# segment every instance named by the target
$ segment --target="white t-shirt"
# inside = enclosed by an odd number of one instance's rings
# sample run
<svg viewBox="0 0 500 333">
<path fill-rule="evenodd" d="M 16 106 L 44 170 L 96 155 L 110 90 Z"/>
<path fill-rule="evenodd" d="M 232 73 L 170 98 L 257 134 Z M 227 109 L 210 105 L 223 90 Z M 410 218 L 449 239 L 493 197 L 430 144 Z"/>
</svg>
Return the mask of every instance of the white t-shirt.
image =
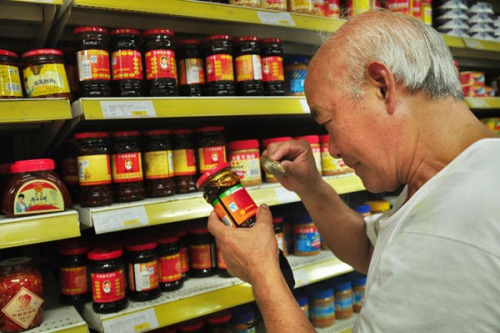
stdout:
<svg viewBox="0 0 500 333">
<path fill-rule="evenodd" d="M 367 234 L 375 246 L 368 273 L 365 302 L 353 332 L 381 332 L 385 333 L 430 332 L 470 333 L 491 332 L 500 332 L 500 139 L 483 139 L 470 146 L 424 185 L 405 203 L 408 189 L 404 190 L 389 213 L 376 221 L 367 221 Z"/>
</svg>

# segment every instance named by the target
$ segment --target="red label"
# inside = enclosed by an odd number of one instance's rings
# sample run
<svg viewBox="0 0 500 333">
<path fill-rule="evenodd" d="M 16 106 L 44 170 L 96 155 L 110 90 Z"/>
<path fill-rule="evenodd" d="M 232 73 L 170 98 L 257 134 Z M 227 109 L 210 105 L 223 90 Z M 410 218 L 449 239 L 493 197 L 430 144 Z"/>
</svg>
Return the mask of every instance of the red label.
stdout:
<svg viewBox="0 0 500 333">
<path fill-rule="evenodd" d="M 189 270 L 189 261 L 188 248 L 186 247 L 184 247 L 180 249 L 181 268 L 182 273 L 187 273 Z"/>
<path fill-rule="evenodd" d="M 160 282 L 165 283 L 176 281 L 178 281 L 182 276 L 181 258 L 180 253 L 176 253 L 176 254 L 165 256 L 159 258 L 159 278 Z"/>
<path fill-rule="evenodd" d="M 221 81 L 227 80 L 230 81 L 234 81 L 233 62 L 232 55 L 228 54 L 217 54 L 206 57 L 206 66 L 207 80 L 208 82 Z"/>
<path fill-rule="evenodd" d="M 262 78 L 264 82 L 277 81 L 284 81 L 284 76 L 283 61 L 282 57 L 275 56 L 266 57 L 262 58 Z"/>
<path fill-rule="evenodd" d="M 216 213 L 223 223 L 229 226 L 239 226 L 248 219 L 256 214 L 257 206 L 244 187 L 240 184 L 239 184 L 232 187 L 219 196 L 212 204 Z"/>
<path fill-rule="evenodd" d="M 168 78 L 177 79 L 177 73 L 176 68 L 175 55 L 174 51 L 170 50 L 153 50 L 145 53 L 146 73 L 146 77 L 148 80 L 164 78 Z"/>
<path fill-rule="evenodd" d="M 109 53 L 105 50 L 101 50 L 94 49 L 90 50 L 83 50 L 77 52 L 77 58 L 79 78 L 80 81 L 97 80 L 104 80 L 109 81 L 111 78 L 109 60 Z"/>
<path fill-rule="evenodd" d="M 207 171 L 219 164 L 227 161 L 226 156 L 225 146 L 216 146 L 212 147 L 207 147 L 199 148 L 198 153 L 200 164 L 200 172 L 202 173 Z"/>
<path fill-rule="evenodd" d="M 124 270 L 114 271 L 116 272 L 104 273 L 91 273 L 92 292 L 94 301 L 101 303 L 105 303 L 114 302 L 123 299 L 125 296 L 125 275 Z"/>
<path fill-rule="evenodd" d="M 210 269 L 212 266 L 211 249 L 210 245 L 190 245 L 189 250 L 190 259 L 189 260 L 191 269 Z"/>
<path fill-rule="evenodd" d="M 145 291 L 152 290 L 158 288 L 159 284 L 158 263 L 155 259 L 154 261 L 142 263 L 130 264 L 128 265 L 129 271 L 129 286 L 130 290 L 135 291 Z"/>
<path fill-rule="evenodd" d="M 63 179 L 66 184 L 79 184 L 78 162 L 77 158 L 67 158 L 62 160 L 62 175 Z"/>
<path fill-rule="evenodd" d="M 262 80 L 262 76 L 261 59 L 260 55 L 252 54 L 246 54 L 248 55 L 243 55 L 236 57 L 235 61 L 236 73 L 236 78 L 238 82 L 250 80 Z"/>
<path fill-rule="evenodd" d="M 217 245 L 217 264 L 219 269 L 227 269 L 227 266 L 224 260 L 221 252 L 219 247 Z"/>
<path fill-rule="evenodd" d="M 87 269 L 86 265 L 81 267 L 61 268 L 60 270 L 61 292 L 65 295 L 77 295 L 86 293 L 88 291 L 87 276 Z"/>
<path fill-rule="evenodd" d="M 119 50 L 112 53 L 112 64 L 113 80 L 136 79 L 143 79 L 142 57 L 140 52 L 135 50 Z"/>
<path fill-rule="evenodd" d="M 112 169 L 113 181 L 118 183 L 121 182 L 130 182 L 139 181 L 143 180 L 143 175 L 141 159 L 141 153 L 137 152 L 132 153 L 114 154 L 112 160 Z"/>
<path fill-rule="evenodd" d="M 203 64 L 203 60 L 198 58 L 189 58 L 187 59 L 183 59 L 178 61 L 179 69 L 179 79 L 180 85 L 195 84 L 205 84 L 205 76 Z"/>
<path fill-rule="evenodd" d="M 308 234 L 317 233 L 318 231 L 316 227 L 314 226 L 312 227 L 295 227 L 295 234 Z"/>
</svg>

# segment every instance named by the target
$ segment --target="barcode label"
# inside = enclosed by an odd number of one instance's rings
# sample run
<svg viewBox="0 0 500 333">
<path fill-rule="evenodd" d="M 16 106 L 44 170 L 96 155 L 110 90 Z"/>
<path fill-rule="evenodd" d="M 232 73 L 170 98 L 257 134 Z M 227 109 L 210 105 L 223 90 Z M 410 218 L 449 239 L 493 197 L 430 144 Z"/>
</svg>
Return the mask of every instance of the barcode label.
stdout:
<svg viewBox="0 0 500 333">
<path fill-rule="evenodd" d="M 78 63 L 79 79 L 81 81 L 88 80 L 92 78 L 92 70 L 91 63 L 90 59 L 86 56 L 86 52 L 84 51 L 79 51 L 81 52 L 77 52 Z"/>
<path fill-rule="evenodd" d="M 260 176 L 260 170 L 259 168 L 255 169 L 256 168 L 252 168 L 248 170 L 249 176 L 252 177 L 256 177 Z"/>
<path fill-rule="evenodd" d="M 7 82 L 9 83 L 6 83 L 6 90 L 12 92 L 21 92 L 21 86 L 19 84 L 11 83 Z"/>
</svg>

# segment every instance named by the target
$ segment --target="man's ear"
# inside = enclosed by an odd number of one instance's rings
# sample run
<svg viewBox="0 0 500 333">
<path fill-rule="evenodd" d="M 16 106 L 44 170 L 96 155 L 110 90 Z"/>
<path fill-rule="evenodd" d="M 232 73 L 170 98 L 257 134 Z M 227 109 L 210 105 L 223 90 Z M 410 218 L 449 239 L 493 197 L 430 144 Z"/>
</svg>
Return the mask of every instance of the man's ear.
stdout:
<svg viewBox="0 0 500 333">
<path fill-rule="evenodd" d="M 396 101 L 395 96 L 396 87 L 394 77 L 392 73 L 389 69 L 384 63 L 377 61 L 370 61 L 366 66 L 366 70 L 368 78 L 368 84 L 372 85 L 376 90 L 376 95 L 386 106 L 387 112 L 392 115 L 395 111 L 395 105 Z"/>
</svg>

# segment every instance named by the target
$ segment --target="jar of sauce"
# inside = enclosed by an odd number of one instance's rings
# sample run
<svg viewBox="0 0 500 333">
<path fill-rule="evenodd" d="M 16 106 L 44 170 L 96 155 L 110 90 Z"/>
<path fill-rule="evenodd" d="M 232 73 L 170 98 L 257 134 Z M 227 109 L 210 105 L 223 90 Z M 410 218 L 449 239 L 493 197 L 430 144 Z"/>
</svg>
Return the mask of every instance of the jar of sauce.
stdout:
<svg viewBox="0 0 500 333">
<path fill-rule="evenodd" d="M 190 276 L 199 278 L 211 276 L 215 274 L 217 269 L 216 266 L 215 241 L 214 237 L 210 234 L 206 228 L 189 229 L 190 240 L 189 247 L 189 260 L 190 270 L 189 272 Z"/>
<path fill-rule="evenodd" d="M 240 37 L 235 40 L 235 49 L 234 54 L 235 54 L 236 86 L 237 94 L 243 96 L 262 96 L 264 91 L 262 81 L 262 73 L 259 38 L 255 36 L 243 36 L 245 37 Z"/>
<path fill-rule="evenodd" d="M 74 239 L 72 240 L 66 240 L 59 243 L 58 251 L 59 253 L 59 265 L 61 290 L 60 291 L 60 302 L 67 305 L 73 305 L 82 310 L 83 305 L 91 299 L 89 290 L 88 275 L 88 265 L 87 254 L 89 250 L 89 246 L 81 240 Z"/>
<path fill-rule="evenodd" d="M 135 301 L 148 301 L 160 297 L 159 276 L 158 267 L 157 244 L 156 242 L 140 241 L 136 241 L 125 247 L 126 251 L 126 258 L 128 269 L 128 285 L 129 297 Z"/>
<path fill-rule="evenodd" d="M 146 70 L 146 76 L 149 94 L 152 96 L 178 96 L 177 79 L 177 73 L 174 40 L 174 32 L 167 29 L 152 29 L 143 32 L 145 46 L 144 46 Z"/>
<path fill-rule="evenodd" d="M 55 164 L 53 160 L 49 159 L 38 159 L 32 160 L 18 161 L 12 164 L 10 169 L 11 177 L 3 198 L 3 211 L 10 217 L 18 217 L 63 211 L 71 206 L 71 199 L 66 187 L 62 181 L 55 172 Z"/>
<path fill-rule="evenodd" d="M 159 256 L 158 261 L 160 287 L 162 291 L 172 291 L 180 289 L 183 286 L 181 257 L 179 243 L 179 237 L 175 236 L 167 236 L 165 237 L 161 237 L 158 242 L 158 252 Z"/>
<path fill-rule="evenodd" d="M 141 52 L 139 48 L 139 38 L 140 34 L 138 30 L 132 29 L 116 29 L 111 31 L 112 39 L 112 59 L 111 64 L 112 68 L 113 90 L 113 95 L 121 97 L 132 97 L 143 96 L 143 80 L 144 78 Z"/>
<path fill-rule="evenodd" d="M 261 40 L 261 46 L 262 79 L 263 81 L 265 95 L 270 96 L 281 96 L 285 95 L 285 86 L 284 71 L 282 53 L 282 43 L 280 39 L 276 38 L 269 38 Z"/>
<path fill-rule="evenodd" d="M 5 98 L 22 98 L 23 94 L 19 70 L 18 65 L 18 55 L 12 51 L 4 50 L 0 50 L 0 99 Z"/>
<path fill-rule="evenodd" d="M 189 244 L 188 235 L 186 230 L 182 230 L 176 233 L 179 238 L 180 257 L 181 261 L 182 281 L 184 281 L 188 279 L 189 265 Z"/>
<path fill-rule="evenodd" d="M 73 30 L 76 40 L 76 54 L 78 67 L 79 87 L 79 93 L 81 97 L 107 97 L 111 95 L 110 86 L 111 75 L 109 59 L 108 44 L 108 30 L 101 27 L 87 26 L 85 27 L 79 27 Z"/>
<path fill-rule="evenodd" d="M 211 333 L 229 333 L 233 332 L 230 327 L 230 322 L 232 315 L 230 310 L 224 310 L 210 315 L 206 317 L 206 332 Z"/>
<path fill-rule="evenodd" d="M 285 218 L 281 216 L 277 216 L 273 218 L 273 226 L 278 245 L 278 248 L 282 251 L 285 256 L 288 255 L 287 249 L 286 246 L 286 237 L 284 231 L 284 226 Z"/>
<path fill-rule="evenodd" d="M 232 51 L 232 40 L 230 36 L 226 35 L 212 35 L 207 37 L 203 41 L 203 47 L 205 59 L 207 86 L 207 92 L 209 96 L 235 96 L 235 88 Z"/>
<path fill-rule="evenodd" d="M 70 138 L 64 143 L 63 148 L 63 155 L 61 163 L 61 171 L 62 179 L 68 190 L 73 201 L 78 201 L 79 191 L 79 176 L 78 169 L 77 150 L 74 138 Z"/>
<path fill-rule="evenodd" d="M 336 319 L 347 319 L 353 316 L 353 302 L 352 283 L 349 281 L 345 281 L 347 282 L 339 283 L 334 285 L 334 295 L 335 311 L 335 315 Z"/>
<path fill-rule="evenodd" d="M 334 324 L 335 320 L 334 294 L 333 289 L 326 286 L 320 286 L 314 286 L 310 293 L 310 300 L 309 304 L 310 310 L 310 320 L 314 327 L 322 328 L 330 326 Z"/>
<path fill-rule="evenodd" d="M 309 256 L 319 254 L 321 250 L 321 245 L 320 236 L 317 228 L 311 220 L 310 216 L 308 214 L 304 214 L 304 215 L 296 217 L 297 218 L 294 222 L 294 232 L 295 236 L 294 249 L 294 254 L 298 256 Z"/>
<path fill-rule="evenodd" d="M 200 173 L 204 173 L 219 164 L 227 161 L 225 145 L 226 143 L 224 135 L 224 126 L 211 126 L 209 127 L 204 127 L 198 128 L 196 132 L 198 135 L 198 155 L 199 169 Z"/>
<path fill-rule="evenodd" d="M 196 333 L 203 332 L 203 330 L 205 323 L 203 319 L 201 318 L 197 318 L 181 323 L 178 327 L 178 331 L 182 333 L 194 332 Z"/>
<path fill-rule="evenodd" d="M 80 183 L 80 205 L 83 207 L 95 207 L 109 205 L 113 204 L 113 193 L 109 149 L 109 134 L 105 132 L 86 132 L 75 134 L 74 138 L 77 146 L 79 183 Z"/>
<path fill-rule="evenodd" d="M 204 63 L 200 49 L 200 40 L 196 39 L 190 39 L 186 40 L 182 40 L 177 43 L 178 49 L 177 57 L 178 61 L 179 79 L 179 90 L 181 96 L 200 96 L 205 95 L 205 74 Z"/>
<path fill-rule="evenodd" d="M 292 139 L 291 137 L 277 137 L 273 138 L 269 138 L 262 140 L 262 146 L 265 151 L 267 148 L 271 143 L 282 142 L 288 141 Z M 265 181 L 269 183 L 277 183 L 279 182 L 277 178 L 271 173 L 266 170 L 265 171 Z"/>
<path fill-rule="evenodd" d="M 304 56 L 293 56 L 285 58 L 285 75 L 287 82 L 287 96 L 304 96 L 304 83 L 307 71 L 307 65 L 308 59 Z"/>
<path fill-rule="evenodd" d="M 190 129 L 179 129 L 172 132 L 173 136 L 174 146 L 173 154 L 174 158 L 174 173 L 176 184 L 177 193 L 186 193 L 196 191 L 195 185 L 197 172 L 197 166 L 193 141 L 193 136 L 194 130 Z"/>
<path fill-rule="evenodd" d="M 231 277 L 231 276 L 227 270 L 227 265 L 225 262 L 221 252 L 220 249 L 216 243 L 217 266 L 218 270 L 218 276 L 225 278 L 227 277 Z"/>
<path fill-rule="evenodd" d="M 0 313 L 0 331 L 5 333 L 20 332 L 39 326 L 43 320 L 43 284 L 42 277 L 30 257 L 18 257 L 0 261 L 0 307 L 2 310 Z M 24 315 L 27 311 L 31 315 Z"/>
<path fill-rule="evenodd" d="M 143 151 L 144 161 L 144 167 L 146 194 L 147 197 L 163 197 L 175 194 L 174 163 L 172 145 L 170 137 L 171 130 L 151 130 L 142 133 L 146 140 Z"/>
<path fill-rule="evenodd" d="M 27 97 L 45 98 L 54 97 L 66 98 L 71 99 L 70 89 L 65 70 L 62 51 L 54 49 L 39 49 L 26 52 L 21 56 L 24 64 L 23 72 L 25 92 Z"/>
<path fill-rule="evenodd" d="M 298 140 L 304 140 L 308 142 L 311 148 L 313 156 L 315 161 L 316 167 L 319 173 L 322 174 L 322 162 L 320 144 L 318 135 L 310 135 L 306 136 L 302 136 L 296 137 L 293 139 Z"/>
<path fill-rule="evenodd" d="M 145 195 L 143 180 L 143 175 L 141 153 L 139 145 L 139 139 L 140 133 L 137 131 L 121 131 L 112 133 L 113 144 L 112 153 L 112 173 L 115 192 L 115 202 L 127 202 L 143 200 Z"/>
<path fill-rule="evenodd" d="M 260 185 L 262 182 L 260 160 L 259 141 L 255 139 L 229 142 L 228 148 L 229 152 L 229 159 L 232 171 L 236 173 L 240 178 L 241 184 L 244 186 L 251 186 Z"/>
</svg>

